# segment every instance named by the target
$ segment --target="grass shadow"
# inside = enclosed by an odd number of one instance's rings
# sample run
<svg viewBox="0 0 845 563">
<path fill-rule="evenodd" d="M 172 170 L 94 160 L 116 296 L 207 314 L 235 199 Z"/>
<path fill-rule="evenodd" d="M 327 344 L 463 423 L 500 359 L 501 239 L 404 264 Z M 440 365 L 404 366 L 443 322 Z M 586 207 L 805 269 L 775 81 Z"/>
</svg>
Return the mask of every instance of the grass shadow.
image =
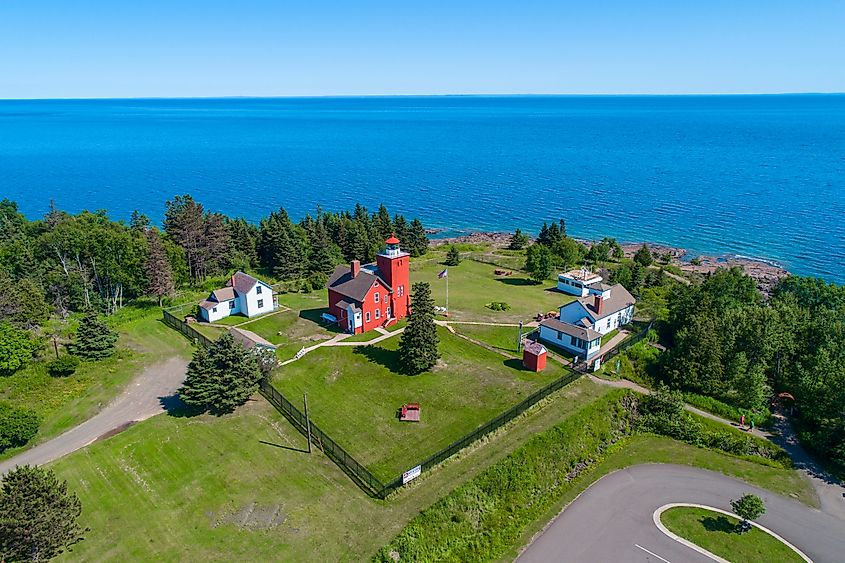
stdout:
<svg viewBox="0 0 845 563">
<path fill-rule="evenodd" d="M 385 367 L 395 373 L 401 373 L 399 366 L 399 354 L 397 350 L 389 350 L 381 347 L 370 345 L 365 346 L 358 346 L 353 349 L 353 353 L 364 356 L 367 360 Z"/>
<path fill-rule="evenodd" d="M 300 453 L 308 453 L 310 452 L 306 449 L 297 448 L 269 442 L 263 440 L 259 440 L 258 442 L 265 445 L 271 446 L 282 449 Z"/>
<path fill-rule="evenodd" d="M 321 308 L 305 309 L 299 311 L 299 318 L 309 321 L 318 325 L 326 331 L 339 334 L 345 332 L 335 323 L 330 323 L 322 318 L 322 314 L 328 312 L 328 307 L 319 307 Z"/>
<path fill-rule="evenodd" d="M 713 517 L 715 516 L 707 516 L 701 519 L 701 524 L 707 531 L 711 532 L 734 533 L 738 532 L 736 524 L 732 523 L 727 517 L 723 516 Z"/>
</svg>

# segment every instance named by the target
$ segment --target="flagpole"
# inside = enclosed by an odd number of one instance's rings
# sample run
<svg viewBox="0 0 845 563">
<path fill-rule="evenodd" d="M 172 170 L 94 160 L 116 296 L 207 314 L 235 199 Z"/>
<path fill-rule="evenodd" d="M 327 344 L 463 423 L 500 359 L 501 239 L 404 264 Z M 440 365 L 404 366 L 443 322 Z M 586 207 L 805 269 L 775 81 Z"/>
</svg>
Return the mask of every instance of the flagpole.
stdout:
<svg viewBox="0 0 845 563">
<path fill-rule="evenodd" d="M 449 315 L 449 280 L 448 271 L 447 269 L 446 280 L 447 280 L 446 285 L 446 315 L 444 316 L 448 317 Z"/>
</svg>

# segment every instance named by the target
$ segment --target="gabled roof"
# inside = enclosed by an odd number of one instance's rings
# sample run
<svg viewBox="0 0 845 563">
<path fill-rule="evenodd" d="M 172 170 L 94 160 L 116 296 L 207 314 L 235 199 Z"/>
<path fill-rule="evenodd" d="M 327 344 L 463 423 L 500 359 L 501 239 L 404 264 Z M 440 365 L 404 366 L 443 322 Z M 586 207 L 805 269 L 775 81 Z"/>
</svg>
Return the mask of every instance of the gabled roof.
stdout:
<svg viewBox="0 0 845 563">
<path fill-rule="evenodd" d="M 543 320 L 540 324 L 541 327 L 546 327 L 559 332 L 587 341 L 597 340 L 601 338 L 601 334 L 591 329 L 564 322 L 551 318 Z"/>
<path fill-rule="evenodd" d="M 245 348 L 250 349 L 257 347 L 261 347 L 275 349 L 276 346 L 262 337 L 251 331 L 235 327 L 230 327 L 228 330 L 235 340 L 243 345 Z"/>
<path fill-rule="evenodd" d="M 563 306 L 562 309 L 572 306 L 577 303 L 581 307 L 585 309 L 590 317 L 596 321 L 619 312 L 636 303 L 636 299 L 620 284 L 616 284 L 610 287 L 610 296 L 603 301 L 601 316 L 597 314 L 594 304 L 596 295 L 589 295 L 586 297 L 581 297 Z"/>
<path fill-rule="evenodd" d="M 210 310 L 219 305 L 220 303 L 214 301 L 204 300 L 199 303 L 200 307 L 206 310 Z"/>
<path fill-rule="evenodd" d="M 211 300 L 216 300 L 217 302 L 221 302 L 228 301 L 236 297 L 235 289 L 231 287 L 226 287 L 212 291 L 210 296 Z"/>
<path fill-rule="evenodd" d="M 371 264 L 363 265 L 357 276 L 353 277 L 351 273 L 351 267 L 342 265 L 337 266 L 329 279 L 327 286 L 328 288 L 357 302 L 363 302 L 371 287 L 378 281 L 386 288 L 391 289 L 378 274 L 374 273 L 379 271 L 378 268 Z"/>
<path fill-rule="evenodd" d="M 246 294 L 259 282 L 266 286 L 267 284 L 241 271 L 237 271 L 227 283 L 227 287 L 233 287 L 238 294 Z"/>
</svg>

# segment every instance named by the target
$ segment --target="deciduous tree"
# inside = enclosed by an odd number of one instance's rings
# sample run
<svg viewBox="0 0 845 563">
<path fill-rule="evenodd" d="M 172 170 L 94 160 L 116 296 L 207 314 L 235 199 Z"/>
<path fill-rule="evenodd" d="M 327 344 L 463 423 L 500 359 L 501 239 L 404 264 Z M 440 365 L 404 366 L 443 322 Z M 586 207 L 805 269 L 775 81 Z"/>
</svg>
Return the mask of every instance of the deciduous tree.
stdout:
<svg viewBox="0 0 845 563">
<path fill-rule="evenodd" d="M 731 506 L 734 513 L 742 519 L 739 529 L 741 533 L 751 529 L 750 521 L 755 520 L 765 513 L 765 504 L 759 496 L 751 494 L 746 494 L 737 499 L 731 500 Z"/>
<path fill-rule="evenodd" d="M 161 307 L 163 298 L 171 295 L 175 289 L 170 261 L 169 260 L 165 248 L 157 231 L 152 229 L 146 232 L 148 247 L 148 252 L 145 260 L 144 267 L 147 279 L 147 294 L 157 297 Z"/>
<path fill-rule="evenodd" d="M 26 330 L 17 328 L 6 322 L 0 322 L 0 375 L 13 373 L 27 365 L 31 359 L 36 349 L 36 344 L 30 332 Z"/>
<path fill-rule="evenodd" d="M 551 277 L 554 266 L 551 252 L 547 246 L 542 244 L 534 244 L 527 248 L 525 269 L 529 272 L 531 279 L 539 283 L 543 282 Z"/>
</svg>

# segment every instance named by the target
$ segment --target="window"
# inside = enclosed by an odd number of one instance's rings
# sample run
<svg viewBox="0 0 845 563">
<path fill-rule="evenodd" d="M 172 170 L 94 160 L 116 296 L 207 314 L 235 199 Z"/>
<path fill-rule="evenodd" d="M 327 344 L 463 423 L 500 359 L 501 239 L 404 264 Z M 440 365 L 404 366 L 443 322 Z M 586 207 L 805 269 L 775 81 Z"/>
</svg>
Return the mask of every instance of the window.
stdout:
<svg viewBox="0 0 845 563">
<path fill-rule="evenodd" d="M 404 286 L 400 285 L 398 288 L 398 295 L 399 297 L 403 296 L 404 292 Z"/>
<path fill-rule="evenodd" d="M 390 318 L 391 316 L 391 307 L 388 306 L 386 309 L 386 314 L 385 312 L 386 317 Z"/>
<path fill-rule="evenodd" d="M 562 340 L 563 333 L 559 332 L 557 332 L 557 338 L 558 340 Z"/>
<path fill-rule="evenodd" d="M 228 302 L 229 306 L 229 309 L 232 310 L 235 308 L 235 302 L 236 301 L 232 300 Z"/>
<path fill-rule="evenodd" d="M 374 299 L 375 303 L 379 303 L 380 301 L 380 295 L 377 291 L 374 296 Z"/>
<path fill-rule="evenodd" d="M 370 322 L 370 313 L 368 310 L 365 315 L 365 320 L 366 322 Z"/>
<path fill-rule="evenodd" d="M 256 290 L 256 294 L 261 294 L 262 292 L 262 287 L 261 285 L 257 285 Z"/>
<path fill-rule="evenodd" d="M 217 307 L 213 307 L 212 310 L 212 312 L 216 313 L 217 311 Z"/>
<path fill-rule="evenodd" d="M 257 302 L 257 306 L 259 309 L 263 307 L 263 299 L 259 299 Z"/>
<path fill-rule="evenodd" d="M 608 318 L 607 325 L 607 329 L 610 329 L 611 325 L 612 318 Z"/>
<path fill-rule="evenodd" d="M 375 317 L 376 319 L 380 319 L 380 309 L 376 309 L 375 312 Z"/>
</svg>

